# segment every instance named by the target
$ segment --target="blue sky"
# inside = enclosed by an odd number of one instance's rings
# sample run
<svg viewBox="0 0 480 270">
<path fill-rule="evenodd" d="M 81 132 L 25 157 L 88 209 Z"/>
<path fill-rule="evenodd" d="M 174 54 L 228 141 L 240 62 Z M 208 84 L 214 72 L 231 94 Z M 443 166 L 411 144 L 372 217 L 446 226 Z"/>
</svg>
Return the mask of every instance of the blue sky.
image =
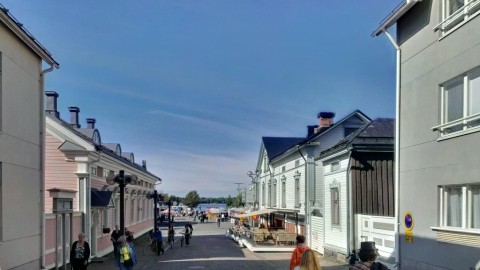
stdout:
<svg viewBox="0 0 480 270">
<path fill-rule="evenodd" d="M 255 169 L 262 136 L 299 137 L 306 135 L 306 125 L 317 124 L 316 114 L 321 111 L 334 111 L 338 120 L 358 108 L 371 117 L 395 117 L 395 51 L 385 36 L 372 38 L 370 34 L 378 25 L 401 1 L 395 0 L 293 1 L 289 0 L 195 1 L 167 1 L 141 0 L 119 1 L 1 0 L 2 4 L 51 52 L 62 68 L 47 75 L 46 89 L 59 92 L 58 106 L 62 118 L 69 120 L 68 106 L 79 106 L 81 125 L 86 126 L 85 118 L 96 118 L 103 142 L 120 143 L 123 151 L 134 152 L 137 163 L 147 159 L 147 168 L 164 180 L 157 189 L 183 197 L 189 190 L 197 190 L 201 196 L 219 196 L 236 195 L 236 182 L 248 183 L 247 171 Z"/>
</svg>

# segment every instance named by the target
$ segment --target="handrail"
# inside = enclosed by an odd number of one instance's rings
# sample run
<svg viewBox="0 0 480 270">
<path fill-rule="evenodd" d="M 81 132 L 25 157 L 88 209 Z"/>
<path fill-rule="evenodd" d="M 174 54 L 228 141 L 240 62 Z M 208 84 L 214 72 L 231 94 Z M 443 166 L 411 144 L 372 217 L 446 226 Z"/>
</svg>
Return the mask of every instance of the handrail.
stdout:
<svg viewBox="0 0 480 270">
<path fill-rule="evenodd" d="M 478 113 L 466 117 L 464 118 L 459 119 L 443 124 L 431 128 L 432 130 L 433 131 L 439 130 L 441 131 L 446 128 L 452 127 L 461 124 L 465 125 L 468 123 L 472 121 L 479 120 L 480 118 L 480 113 Z"/>
</svg>

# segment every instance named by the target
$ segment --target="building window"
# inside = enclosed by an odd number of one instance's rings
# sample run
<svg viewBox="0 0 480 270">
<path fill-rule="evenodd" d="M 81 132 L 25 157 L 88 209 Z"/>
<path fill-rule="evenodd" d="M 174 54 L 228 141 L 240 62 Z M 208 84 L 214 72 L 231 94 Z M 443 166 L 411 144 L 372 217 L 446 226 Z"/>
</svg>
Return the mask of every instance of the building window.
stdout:
<svg viewBox="0 0 480 270">
<path fill-rule="evenodd" d="M 134 216 L 135 210 L 134 212 L 135 206 L 135 199 L 132 198 L 131 201 L 130 216 L 130 225 L 133 225 L 134 220 Z"/>
<path fill-rule="evenodd" d="M 296 160 L 295 163 L 295 167 L 298 167 L 300 164 L 300 160 Z"/>
<path fill-rule="evenodd" d="M 285 208 L 286 208 L 286 181 L 282 181 L 282 207 Z"/>
<path fill-rule="evenodd" d="M 272 205 L 272 189 L 271 180 L 269 180 L 268 187 L 268 207 L 271 207 Z"/>
<path fill-rule="evenodd" d="M 298 171 L 297 171 L 295 175 L 294 181 L 295 185 L 294 189 L 295 191 L 295 207 L 300 207 L 300 175 Z"/>
<path fill-rule="evenodd" d="M 97 174 L 97 168 L 95 167 L 91 167 L 91 174 L 96 176 Z"/>
<path fill-rule="evenodd" d="M 440 187 L 440 211 L 441 213 L 440 226 L 447 227 L 453 227 L 467 229 L 480 229 L 480 185 L 463 185 L 461 186 L 448 186 Z"/>
<path fill-rule="evenodd" d="M 264 164 L 263 168 L 264 166 L 264 172 L 267 172 L 267 157 L 264 157 L 264 161 L 263 166 Z"/>
<path fill-rule="evenodd" d="M 440 29 L 445 32 L 447 32 L 452 29 L 456 26 L 462 23 L 470 20 L 479 14 L 480 6 L 480 0 L 443 0 L 443 9 L 442 13 L 443 21 L 433 29 L 436 30 Z"/>
<path fill-rule="evenodd" d="M 103 228 L 109 228 L 109 211 L 108 209 L 104 209 L 102 214 L 103 220 Z"/>
<path fill-rule="evenodd" d="M 263 183 L 262 186 L 262 206 L 264 206 L 266 201 L 266 196 L 265 183 Z"/>
<path fill-rule="evenodd" d="M 277 181 L 278 180 L 274 179 L 273 184 L 272 201 L 273 199 L 273 207 L 276 207 L 277 205 L 277 201 L 276 203 L 277 199 L 276 197 L 277 193 Z"/>
<path fill-rule="evenodd" d="M 443 84 L 441 88 L 441 100 L 442 104 L 441 125 L 433 128 L 433 130 L 439 130 L 442 136 L 449 134 L 456 134 L 474 130 L 480 130 L 480 68 L 476 69 L 451 80 Z"/>
<path fill-rule="evenodd" d="M 286 166 L 282 166 L 282 172 L 285 172 L 286 168 Z"/>
<path fill-rule="evenodd" d="M 339 195 L 339 187 L 331 187 L 330 191 L 331 195 L 331 221 L 332 225 L 340 225 L 340 214 Z"/>
<path fill-rule="evenodd" d="M 337 171 L 340 169 L 340 162 L 332 162 L 330 167 L 330 171 L 332 172 Z"/>
<path fill-rule="evenodd" d="M 104 172 L 103 167 L 98 166 L 97 169 L 97 175 L 98 177 L 102 177 L 104 176 Z"/>
</svg>

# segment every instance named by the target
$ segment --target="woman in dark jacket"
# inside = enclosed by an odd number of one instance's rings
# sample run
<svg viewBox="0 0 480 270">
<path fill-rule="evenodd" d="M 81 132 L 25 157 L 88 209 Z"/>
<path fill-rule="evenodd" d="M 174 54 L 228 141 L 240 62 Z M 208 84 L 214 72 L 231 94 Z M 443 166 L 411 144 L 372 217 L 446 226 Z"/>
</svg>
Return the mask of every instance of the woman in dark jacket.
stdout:
<svg viewBox="0 0 480 270">
<path fill-rule="evenodd" d="M 78 238 L 79 240 L 74 242 L 71 249 L 70 254 L 70 261 L 71 265 L 74 270 L 84 270 L 87 268 L 89 257 L 90 259 L 90 248 L 88 242 L 85 241 L 85 234 L 83 233 L 79 233 Z"/>
</svg>

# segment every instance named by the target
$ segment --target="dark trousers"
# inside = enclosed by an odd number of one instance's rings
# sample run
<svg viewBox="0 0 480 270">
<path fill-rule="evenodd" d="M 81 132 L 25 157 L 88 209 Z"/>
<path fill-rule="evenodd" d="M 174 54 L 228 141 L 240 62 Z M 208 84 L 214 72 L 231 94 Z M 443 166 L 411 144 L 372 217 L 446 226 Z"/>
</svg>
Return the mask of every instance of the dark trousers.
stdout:
<svg viewBox="0 0 480 270">
<path fill-rule="evenodd" d="M 189 245 L 190 241 L 191 234 L 189 233 L 185 233 L 185 244 L 188 245 Z"/>
<path fill-rule="evenodd" d="M 157 255 L 159 255 L 164 252 L 163 243 L 163 241 L 161 240 L 156 240 L 157 248 Z"/>
</svg>

